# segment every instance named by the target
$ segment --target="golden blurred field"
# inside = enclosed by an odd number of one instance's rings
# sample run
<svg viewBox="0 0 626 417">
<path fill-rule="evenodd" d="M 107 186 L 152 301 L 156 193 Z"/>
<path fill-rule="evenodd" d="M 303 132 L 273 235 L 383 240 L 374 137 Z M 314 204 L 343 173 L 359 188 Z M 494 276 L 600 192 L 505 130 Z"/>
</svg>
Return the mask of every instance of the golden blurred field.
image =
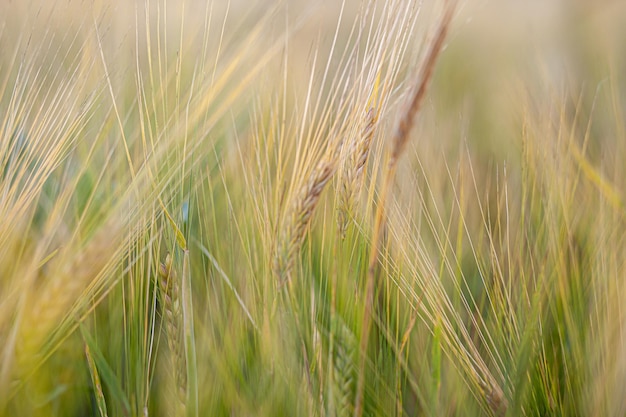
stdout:
<svg viewBox="0 0 626 417">
<path fill-rule="evenodd" d="M 621 416 L 626 414 L 626 317 L 623 306 L 626 295 L 626 169 L 626 80 L 626 4 L 617 0 L 526 1 L 446 0 L 247 1 L 239 0 L 29 1 L 0 1 L 0 415 L 5 416 L 474 416 Z"/>
</svg>

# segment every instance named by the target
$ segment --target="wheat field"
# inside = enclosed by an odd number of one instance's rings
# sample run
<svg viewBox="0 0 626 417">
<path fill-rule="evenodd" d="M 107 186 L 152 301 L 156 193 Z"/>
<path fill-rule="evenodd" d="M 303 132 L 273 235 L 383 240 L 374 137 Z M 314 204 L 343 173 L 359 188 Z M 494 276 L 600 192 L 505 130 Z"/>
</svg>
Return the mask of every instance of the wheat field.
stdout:
<svg viewBox="0 0 626 417">
<path fill-rule="evenodd" d="M 626 5 L 621 1 L 367 0 L 131 0 L 4 0 L 0 8 L 0 416 L 626 416 L 626 82 Z"/>
</svg>

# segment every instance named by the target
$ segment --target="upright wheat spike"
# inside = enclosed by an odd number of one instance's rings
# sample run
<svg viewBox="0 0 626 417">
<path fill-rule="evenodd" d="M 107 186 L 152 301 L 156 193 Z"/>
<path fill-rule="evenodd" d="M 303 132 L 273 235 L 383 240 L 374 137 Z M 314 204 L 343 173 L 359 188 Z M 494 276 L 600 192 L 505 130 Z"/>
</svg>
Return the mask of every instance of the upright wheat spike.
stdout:
<svg viewBox="0 0 626 417">
<path fill-rule="evenodd" d="M 377 121 L 377 114 L 374 108 L 370 108 L 366 115 L 365 126 L 362 133 L 354 143 L 350 144 L 348 160 L 344 166 L 345 168 L 342 173 L 338 207 L 338 228 L 341 238 L 344 239 L 345 237 L 350 216 L 353 211 L 354 204 L 357 199 L 361 184 L 364 170 L 368 157 Z"/>
<path fill-rule="evenodd" d="M 329 410 L 331 415 L 338 417 L 347 417 L 353 412 L 351 400 L 354 394 L 356 365 L 358 354 L 358 343 L 352 331 L 338 318 L 333 318 L 333 328 L 337 331 L 336 350 L 336 354 L 332 359 L 332 366 L 333 376 L 331 390 L 331 394 L 333 398 L 334 409 Z"/>
<path fill-rule="evenodd" d="M 376 214 L 375 224 L 373 232 L 372 245 L 368 267 L 366 287 L 365 313 L 363 317 L 359 369 L 354 415 L 356 417 L 361 417 L 363 410 L 363 401 L 365 378 L 365 365 L 371 327 L 373 304 L 376 284 L 375 277 L 375 272 L 380 252 L 380 237 L 385 226 L 386 215 L 385 210 L 386 200 L 397 169 L 397 163 L 406 146 L 415 117 L 421 106 L 437 59 L 443 46 L 456 5 L 456 1 L 447 1 L 443 18 L 439 26 L 423 65 L 418 81 L 417 87 L 407 108 L 400 119 L 392 143 L 392 149 L 384 179 Z"/>
<path fill-rule="evenodd" d="M 322 191 L 335 172 L 336 168 L 336 157 L 324 156 L 314 169 L 307 182 L 300 190 L 292 202 L 283 223 L 274 257 L 273 268 L 280 286 L 289 279 L 295 258 L 302 244 L 303 239 L 313 213 L 318 203 Z"/>
<path fill-rule="evenodd" d="M 175 416 L 184 416 L 186 412 L 187 388 L 185 349 L 184 347 L 183 318 L 181 300 L 180 282 L 178 280 L 173 265 L 172 256 L 168 253 L 164 262 L 159 265 L 159 286 L 161 297 L 163 315 L 163 319 L 165 323 L 166 337 L 169 349 L 170 369 L 174 376 L 175 387 L 177 394 L 177 403 L 175 409 Z"/>
</svg>

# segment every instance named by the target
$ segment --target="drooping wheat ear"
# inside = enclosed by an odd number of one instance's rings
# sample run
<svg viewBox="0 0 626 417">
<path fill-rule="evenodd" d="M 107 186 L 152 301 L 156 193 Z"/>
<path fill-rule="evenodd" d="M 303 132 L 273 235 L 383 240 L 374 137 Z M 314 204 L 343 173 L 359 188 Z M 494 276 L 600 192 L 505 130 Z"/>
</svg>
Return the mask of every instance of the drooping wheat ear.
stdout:
<svg viewBox="0 0 626 417">
<path fill-rule="evenodd" d="M 33 371 L 50 352 L 46 349 L 46 343 L 56 336 L 62 338 L 56 331 L 62 328 L 77 302 L 97 277 L 101 276 L 111 261 L 116 259 L 122 245 L 122 223 L 115 219 L 107 222 L 83 248 L 68 247 L 59 254 L 42 286 L 32 293 L 25 308 L 16 343 L 17 374 L 23 376 Z"/>
<path fill-rule="evenodd" d="M 186 367 L 186 355 L 184 346 L 183 319 L 183 315 L 181 301 L 180 283 L 174 270 L 172 256 L 168 253 L 164 263 L 159 264 L 159 286 L 161 297 L 163 318 L 165 327 L 167 343 L 169 348 L 169 358 L 170 370 L 174 377 L 175 387 L 177 395 L 177 402 L 174 414 L 177 416 L 184 416 L 186 412 L 187 388 Z"/>
<path fill-rule="evenodd" d="M 290 202 L 287 214 L 284 218 L 278 240 L 273 262 L 273 270 L 281 286 L 289 279 L 295 258 L 302 244 L 303 239 L 313 213 L 319 201 L 321 193 L 336 171 L 336 158 L 331 153 L 323 157 L 311 174 L 307 182 Z"/>
<path fill-rule="evenodd" d="M 363 400 L 365 381 L 365 365 L 373 312 L 374 296 L 376 288 L 375 273 L 380 253 L 381 237 L 385 228 L 386 218 L 386 200 L 395 176 L 398 161 L 408 142 L 410 130 L 413 126 L 415 118 L 422 104 L 438 57 L 443 47 L 456 6 L 456 0 L 447 0 L 444 14 L 433 39 L 417 80 L 416 88 L 411 97 L 411 101 L 399 120 L 398 125 L 393 137 L 392 148 L 377 207 L 368 267 L 366 285 L 365 313 L 363 317 L 360 350 L 359 376 L 356 395 L 354 417 L 361 417 L 363 410 Z"/>
<path fill-rule="evenodd" d="M 349 154 L 342 173 L 338 206 L 338 228 L 341 239 L 345 238 L 349 220 L 352 215 L 355 203 L 358 199 L 359 191 L 361 187 L 364 169 L 369 155 L 371 144 L 374 134 L 377 121 L 377 114 L 374 108 L 370 108 L 366 115 L 364 127 L 362 133 L 353 143 L 349 145 Z"/>
</svg>

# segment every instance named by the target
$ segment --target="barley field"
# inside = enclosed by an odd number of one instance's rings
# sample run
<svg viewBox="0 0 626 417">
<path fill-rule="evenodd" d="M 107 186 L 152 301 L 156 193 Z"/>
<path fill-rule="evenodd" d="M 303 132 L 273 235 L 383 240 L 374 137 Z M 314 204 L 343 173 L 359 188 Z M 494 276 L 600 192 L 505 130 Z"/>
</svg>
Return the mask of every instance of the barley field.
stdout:
<svg viewBox="0 0 626 417">
<path fill-rule="evenodd" d="M 0 11 L 0 416 L 625 416 L 626 409 L 626 7 L 624 1 L 558 0 L 314 0 L 1 0 Z"/>
</svg>

